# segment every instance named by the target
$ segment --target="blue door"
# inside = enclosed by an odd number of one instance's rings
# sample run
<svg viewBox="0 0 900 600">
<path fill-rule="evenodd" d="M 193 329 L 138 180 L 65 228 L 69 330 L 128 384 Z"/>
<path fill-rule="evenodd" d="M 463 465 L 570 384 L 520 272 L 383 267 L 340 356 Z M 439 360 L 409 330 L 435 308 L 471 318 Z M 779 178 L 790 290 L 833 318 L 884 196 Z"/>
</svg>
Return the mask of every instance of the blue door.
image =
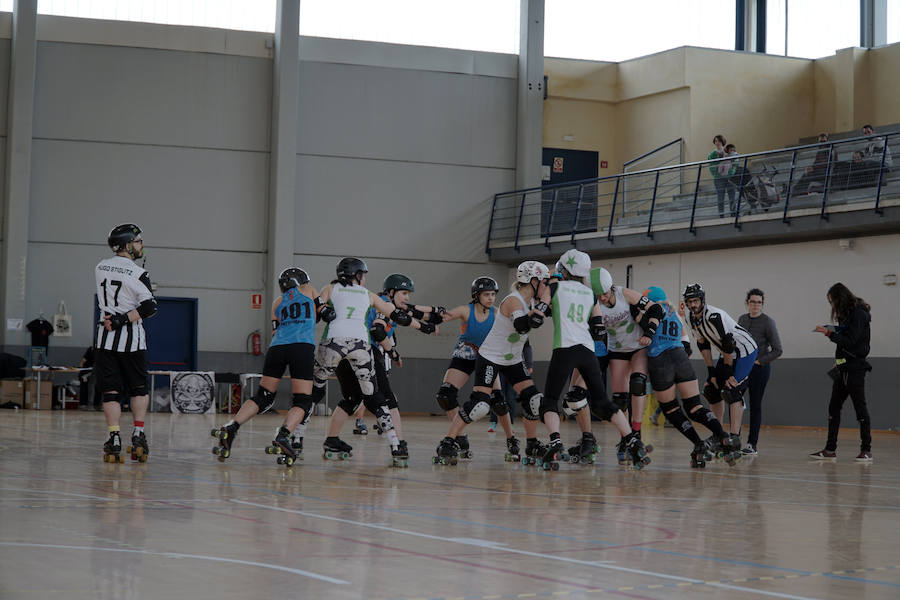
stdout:
<svg viewBox="0 0 900 600">
<path fill-rule="evenodd" d="M 156 297 L 159 309 L 157 314 L 143 323 L 147 336 L 149 370 L 197 371 L 198 309 L 198 300 L 193 298 Z"/>
<path fill-rule="evenodd" d="M 571 233 L 573 229 L 577 232 L 595 231 L 597 227 L 597 189 L 595 185 L 587 185 L 580 195 L 577 187 L 557 191 L 554 204 L 554 193 L 552 189 L 545 189 L 542 194 L 541 236 Z M 542 164 L 550 170 L 550 181 L 543 181 L 544 186 L 597 178 L 599 154 L 595 151 L 586 151 L 550 148 L 543 148 Z M 550 214 L 552 210 L 553 215 L 551 220 Z"/>
</svg>

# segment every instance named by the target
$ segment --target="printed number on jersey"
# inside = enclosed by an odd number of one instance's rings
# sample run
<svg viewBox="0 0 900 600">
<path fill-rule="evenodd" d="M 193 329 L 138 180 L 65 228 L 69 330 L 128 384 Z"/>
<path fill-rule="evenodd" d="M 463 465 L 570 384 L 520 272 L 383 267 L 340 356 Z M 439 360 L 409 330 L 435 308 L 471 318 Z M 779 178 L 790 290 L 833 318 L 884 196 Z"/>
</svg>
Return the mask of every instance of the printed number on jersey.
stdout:
<svg viewBox="0 0 900 600">
<path fill-rule="evenodd" d="M 103 290 L 103 300 L 105 306 L 109 306 L 108 293 L 108 288 L 115 288 L 113 295 L 113 306 L 118 306 L 118 302 L 119 294 L 123 284 L 123 282 L 119 280 L 110 280 L 104 279 L 100 284 Z"/>
<path fill-rule="evenodd" d="M 570 321 L 579 323 L 584 322 L 584 305 L 578 304 L 580 305 L 571 304 L 566 317 Z"/>
<path fill-rule="evenodd" d="M 281 321 L 286 321 L 288 318 L 293 319 L 297 319 L 301 318 L 301 314 L 305 311 L 305 319 L 310 319 L 310 308 L 308 303 L 291 303 L 289 307 L 281 309 Z"/>
</svg>

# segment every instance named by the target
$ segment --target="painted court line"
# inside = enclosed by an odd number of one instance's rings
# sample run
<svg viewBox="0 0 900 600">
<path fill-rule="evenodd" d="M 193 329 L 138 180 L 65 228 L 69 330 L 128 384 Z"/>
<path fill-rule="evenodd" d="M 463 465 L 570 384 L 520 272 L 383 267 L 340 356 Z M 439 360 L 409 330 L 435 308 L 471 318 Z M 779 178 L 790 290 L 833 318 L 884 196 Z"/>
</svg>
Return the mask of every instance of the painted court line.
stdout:
<svg viewBox="0 0 900 600">
<path fill-rule="evenodd" d="M 105 501 L 105 502 L 112 501 L 112 499 L 91 495 L 87 495 L 68 492 L 35 489 L 33 488 L 13 488 L 5 487 L 0 489 L 0 491 L 13 491 L 26 492 L 34 494 L 61 495 Z M 4 499 L 1 496 L 0 499 Z"/>
<path fill-rule="evenodd" d="M 221 562 L 258 567 L 285 572 L 335 584 L 348 584 L 348 581 L 337 579 L 303 570 L 265 563 L 220 557 L 169 552 L 156 552 L 139 549 L 128 549 L 88 546 L 81 546 L 10 542 L 0 542 L 0 546 L 13 547 L 25 547 L 98 551 L 128 553 L 137 553 L 152 556 L 158 556 L 166 558 L 185 558 L 217 562 Z"/>
<path fill-rule="evenodd" d="M 690 578 L 644 570 L 624 567 L 608 564 L 599 564 L 595 561 L 590 561 L 528 551 L 507 547 L 498 543 L 491 546 L 492 550 L 534 557 L 545 561 L 549 560 L 637 574 L 683 582 L 727 589 L 792 600 L 817 600 L 812 598 L 762 590 L 733 585 L 720 582 L 711 582 Z M 417 537 L 445 542 L 484 547 L 486 540 L 478 540 L 474 542 L 465 538 L 450 538 L 390 527 L 345 519 L 285 508 L 234 499 L 230 499 L 235 503 L 270 510 L 290 513 L 313 518 L 337 522 Z"/>
</svg>

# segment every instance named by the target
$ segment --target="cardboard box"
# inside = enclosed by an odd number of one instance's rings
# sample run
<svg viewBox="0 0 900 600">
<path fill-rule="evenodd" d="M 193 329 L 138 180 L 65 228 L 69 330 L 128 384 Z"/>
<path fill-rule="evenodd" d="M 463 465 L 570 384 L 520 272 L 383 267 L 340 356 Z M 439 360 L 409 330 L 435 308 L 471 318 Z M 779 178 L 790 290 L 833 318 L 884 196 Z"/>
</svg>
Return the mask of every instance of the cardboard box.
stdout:
<svg viewBox="0 0 900 600">
<path fill-rule="evenodd" d="M 37 381 L 32 379 L 25 380 L 24 399 L 24 407 L 27 409 L 34 409 L 38 408 L 38 400 L 36 395 L 37 389 Z M 53 386 L 51 381 L 41 380 L 39 408 L 43 410 L 51 410 L 52 406 L 52 390 Z"/>
<path fill-rule="evenodd" d="M 0 403 L 14 402 L 20 406 L 23 406 L 24 396 L 24 380 L 3 380 L 0 386 Z"/>
</svg>

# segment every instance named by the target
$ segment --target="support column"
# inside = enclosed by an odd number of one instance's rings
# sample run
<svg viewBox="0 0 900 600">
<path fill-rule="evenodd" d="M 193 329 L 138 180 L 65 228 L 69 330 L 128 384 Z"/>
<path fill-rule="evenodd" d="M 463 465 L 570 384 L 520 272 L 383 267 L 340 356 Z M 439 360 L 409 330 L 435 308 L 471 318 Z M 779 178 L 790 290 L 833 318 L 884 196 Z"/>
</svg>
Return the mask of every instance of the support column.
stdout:
<svg viewBox="0 0 900 600">
<path fill-rule="evenodd" d="M 863 48 L 873 48 L 887 44 L 887 0 L 860 0 L 860 46 Z"/>
<path fill-rule="evenodd" d="M 767 5 L 766 0 L 736 0 L 736 13 L 735 50 L 765 53 L 766 49 Z"/>
<path fill-rule="evenodd" d="M 2 268 L 2 295 L 0 328 L 3 332 L 3 346 L 26 345 L 26 332 L 22 330 L 7 330 L 11 320 L 26 321 L 26 278 L 29 229 L 30 167 L 32 140 L 36 47 L 36 0 L 14 0 L 7 116 L 5 203 L 3 213 Z"/>
<path fill-rule="evenodd" d="M 276 17 L 271 126 L 270 178 L 269 193 L 267 245 L 267 307 L 280 291 L 278 287 L 278 276 L 282 269 L 292 265 L 295 248 L 296 167 L 298 138 L 299 54 L 299 14 L 300 0 L 278 0 Z M 268 323 L 268 309 L 265 319 Z"/>
<path fill-rule="evenodd" d="M 541 170 L 543 135 L 544 67 L 544 0 L 520 0 L 520 35 L 518 92 L 516 189 L 541 186 Z"/>
</svg>

